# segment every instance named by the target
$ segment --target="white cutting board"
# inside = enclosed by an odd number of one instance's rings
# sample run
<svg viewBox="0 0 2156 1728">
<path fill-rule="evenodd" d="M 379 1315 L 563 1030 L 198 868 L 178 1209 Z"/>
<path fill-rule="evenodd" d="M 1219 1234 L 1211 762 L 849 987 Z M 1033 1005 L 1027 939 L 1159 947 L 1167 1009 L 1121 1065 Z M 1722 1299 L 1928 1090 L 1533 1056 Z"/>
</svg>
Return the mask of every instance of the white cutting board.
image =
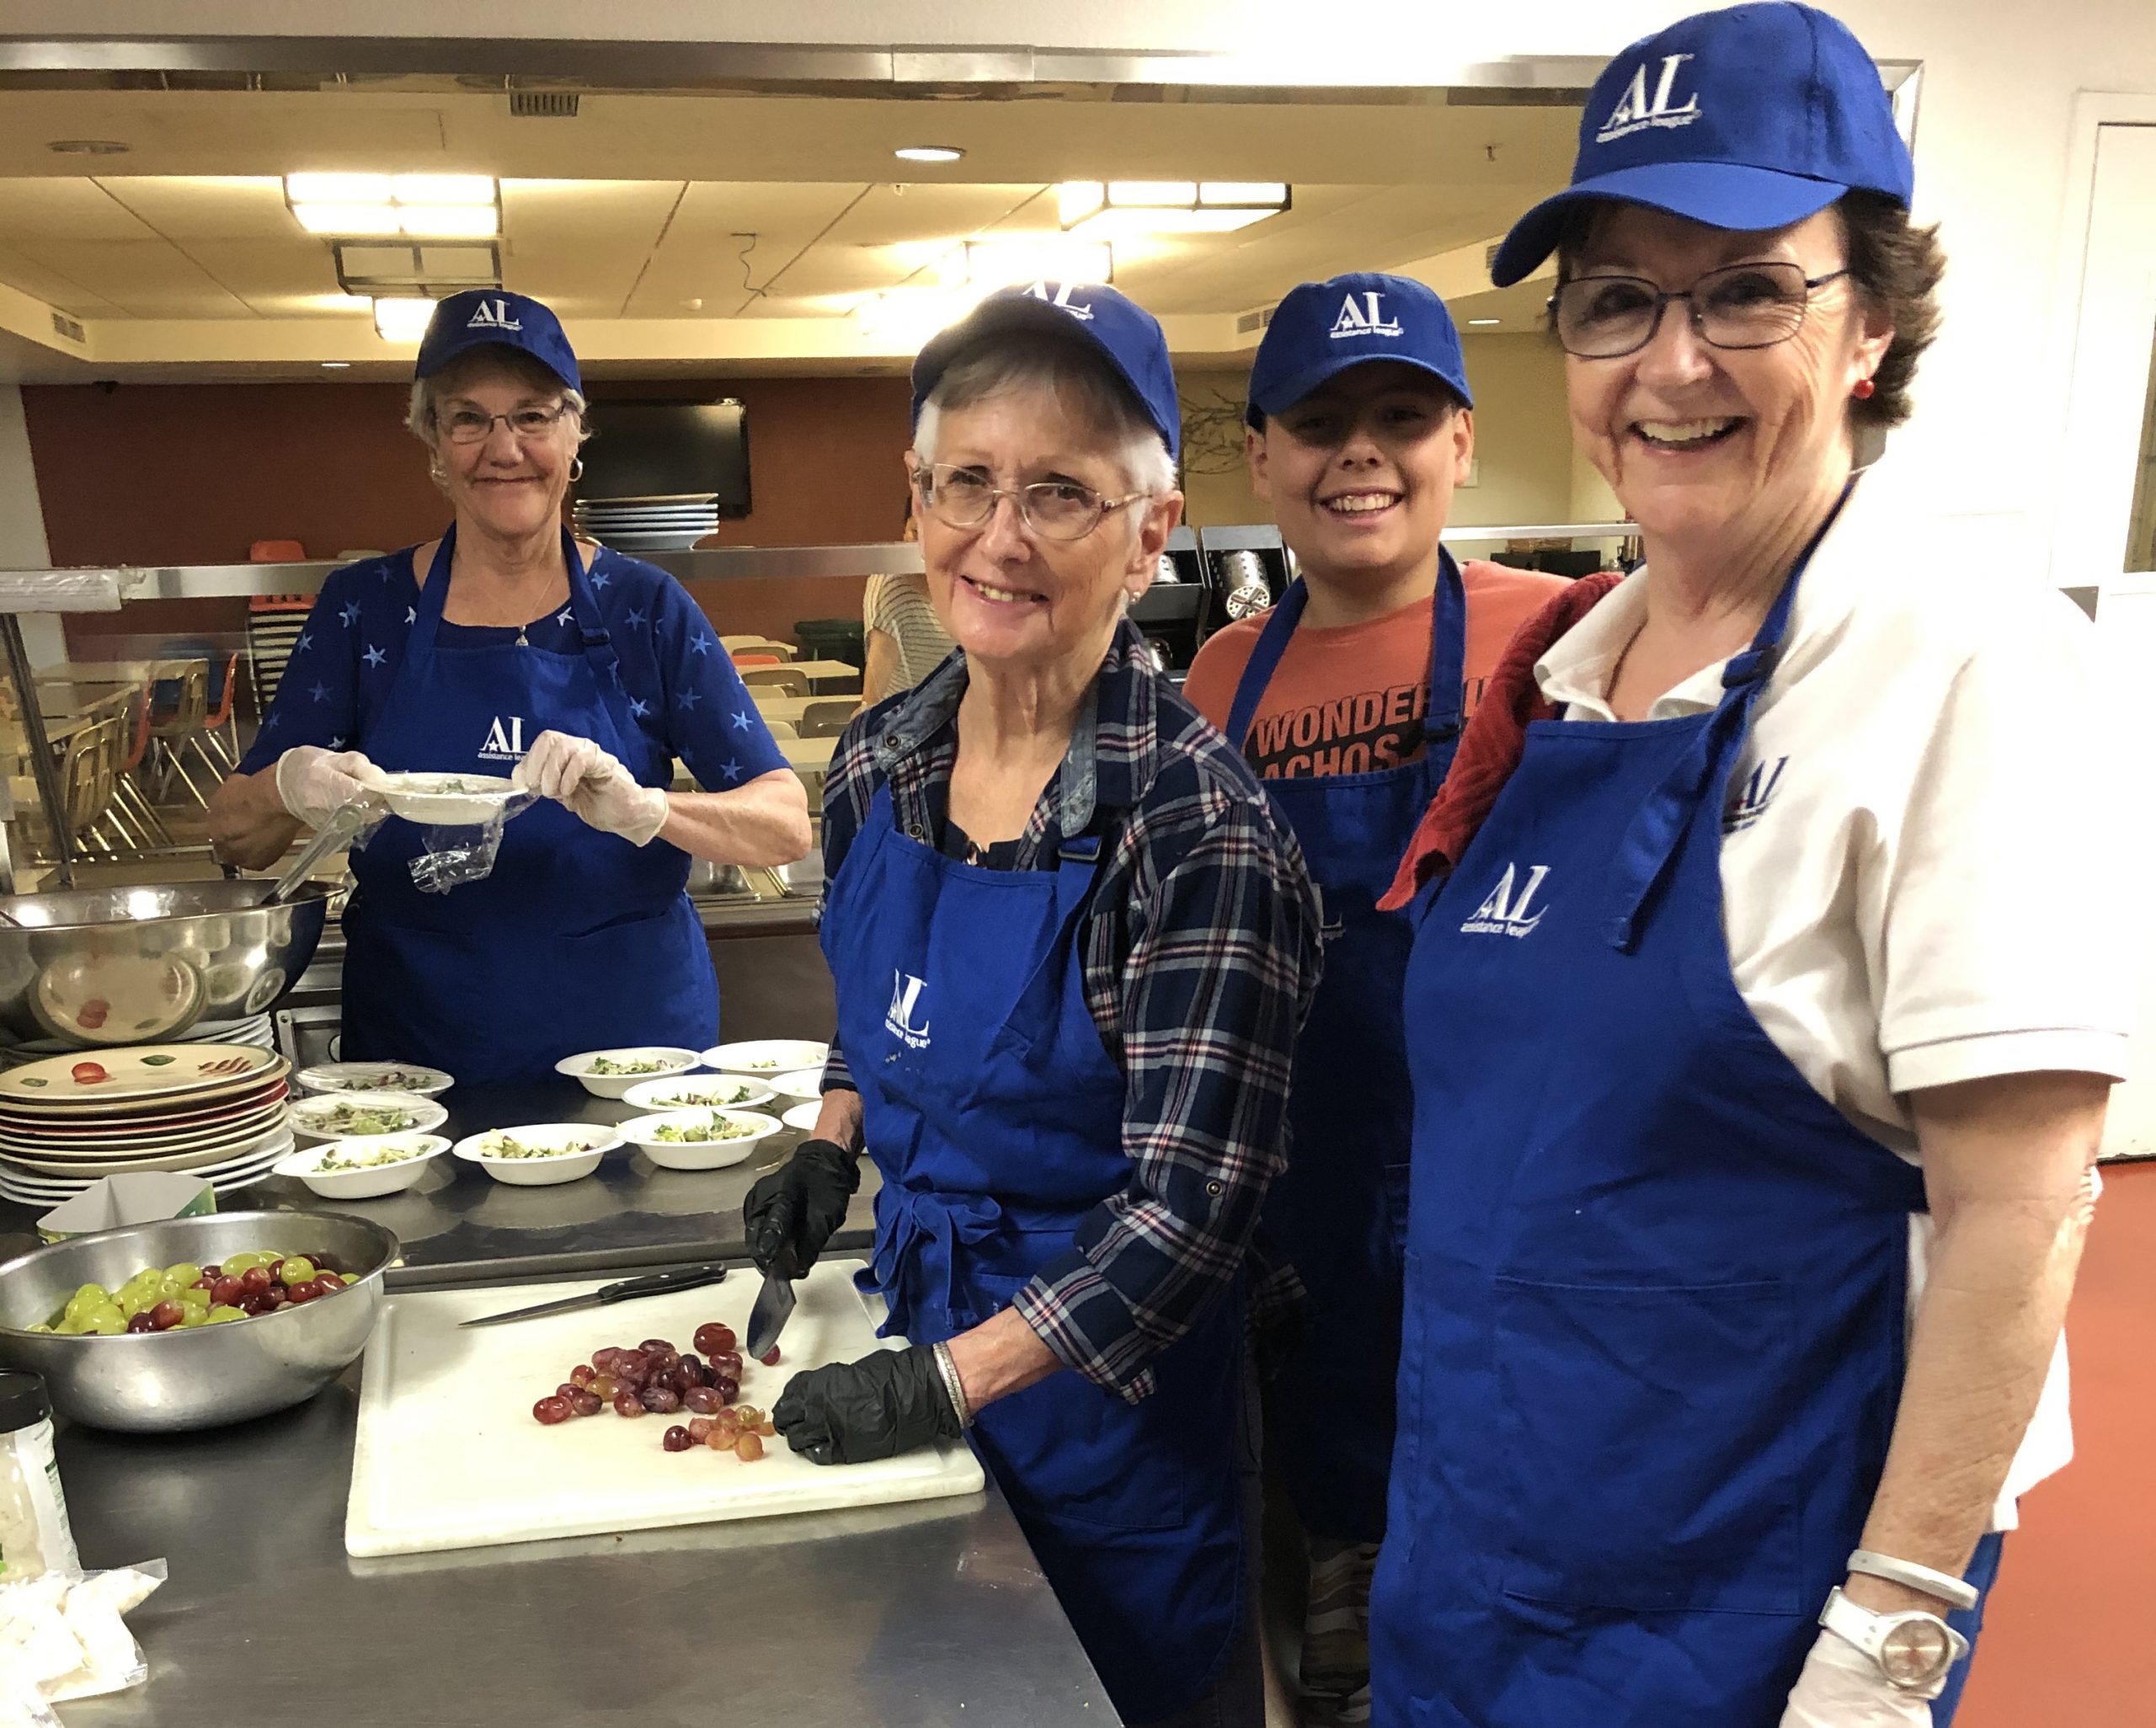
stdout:
<svg viewBox="0 0 2156 1728">
<path fill-rule="evenodd" d="M 531 1410 L 595 1349 L 664 1336 L 686 1351 L 697 1325 L 716 1320 L 744 1334 L 760 1277 L 744 1267 L 715 1286 L 491 1327 L 459 1330 L 462 1320 L 585 1293 L 607 1280 L 396 1294 L 387 1298 L 366 1353 L 344 1540 L 355 1557 L 431 1551 L 962 1495 L 983 1488 L 982 1467 L 964 1443 L 941 1444 L 876 1463 L 822 1467 L 793 1453 L 782 1438 L 766 1440 L 766 1456 L 750 1464 L 701 1447 L 667 1454 L 660 1437 L 688 1413 L 623 1420 L 609 1409 L 549 1428 L 536 1422 Z M 874 1337 L 883 1304 L 859 1295 L 851 1280 L 861 1261 L 820 1261 L 798 1286 L 798 1303 L 782 1336 L 780 1366 L 746 1365 L 739 1398 L 768 1411 L 794 1372 L 903 1345 Z"/>
</svg>

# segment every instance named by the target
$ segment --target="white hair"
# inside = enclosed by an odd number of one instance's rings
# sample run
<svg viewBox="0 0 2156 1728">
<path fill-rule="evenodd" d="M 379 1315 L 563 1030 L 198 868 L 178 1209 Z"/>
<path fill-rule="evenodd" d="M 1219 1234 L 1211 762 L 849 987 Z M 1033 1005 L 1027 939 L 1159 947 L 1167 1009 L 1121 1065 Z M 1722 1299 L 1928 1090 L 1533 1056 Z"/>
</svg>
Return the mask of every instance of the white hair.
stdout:
<svg viewBox="0 0 2156 1728">
<path fill-rule="evenodd" d="M 1070 416 L 1091 426 L 1099 435 L 1104 453 L 1114 456 L 1130 491 L 1156 498 L 1176 490 L 1175 465 L 1159 430 L 1151 423 L 1129 387 L 1110 372 L 1101 358 L 1075 344 L 1013 333 L 985 339 L 946 368 L 920 411 L 913 448 L 925 463 L 932 463 L 942 413 L 1011 395 L 1032 394 L 1052 397 Z"/>
<path fill-rule="evenodd" d="M 579 391 L 563 386 L 557 374 L 537 360 L 505 344 L 488 344 L 456 357 L 434 375 L 415 379 L 411 388 L 404 424 L 430 451 L 435 444 L 435 404 L 446 381 L 461 386 L 490 373 L 506 376 L 537 391 L 559 390 L 562 401 L 577 415 L 579 445 L 592 435 L 586 399 Z"/>
</svg>

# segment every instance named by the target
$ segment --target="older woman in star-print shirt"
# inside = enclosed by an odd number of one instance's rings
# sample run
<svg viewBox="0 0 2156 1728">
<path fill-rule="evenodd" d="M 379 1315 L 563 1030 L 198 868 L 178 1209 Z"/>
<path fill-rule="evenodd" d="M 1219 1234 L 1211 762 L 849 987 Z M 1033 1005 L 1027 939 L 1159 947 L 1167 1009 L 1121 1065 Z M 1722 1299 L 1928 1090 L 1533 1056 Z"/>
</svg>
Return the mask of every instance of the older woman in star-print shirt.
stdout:
<svg viewBox="0 0 2156 1728">
<path fill-rule="evenodd" d="M 585 419 L 575 358 L 552 312 L 529 297 L 489 290 L 440 301 L 420 351 L 409 419 L 456 517 L 440 541 L 339 568 L 326 582 L 252 749 L 211 801 L 211 832 L 221 857 L 259 869 L 279 859 L 297 835 L 377 787 L 386 770 L 511 777 L 542 797 L 506 825 L 491 874 L 443 893 L 422 890 L 409 866 L 440 840 L 392 817 L 352 856 L 358 887 L 344 913 L 344 1055 L 433 1063 L 469 1084 L 537 1079 L 569 1053 L 642 1043 L 701 1048 L 717 1038 L 718 989 L 700 923 L 684 891 L 691 858 L 767 866 L 801 857 L 811 844 L 804 791 L 769 734 L 710 623 L 676 581 L 656 568 L 573 538 L 560 518 Z M 677 755 L 703 790 L 670 791 Z"/>
</svg>

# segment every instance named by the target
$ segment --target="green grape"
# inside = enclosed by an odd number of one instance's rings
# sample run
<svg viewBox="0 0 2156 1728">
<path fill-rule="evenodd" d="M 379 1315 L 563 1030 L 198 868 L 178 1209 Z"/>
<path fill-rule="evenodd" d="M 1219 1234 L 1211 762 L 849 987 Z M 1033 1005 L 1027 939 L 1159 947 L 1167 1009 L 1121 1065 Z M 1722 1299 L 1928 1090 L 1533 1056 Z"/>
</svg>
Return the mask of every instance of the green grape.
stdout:
<svg viewBox="0 0 2156 1728">
<path fill-rule="evenodd" d="M 266 1263 L 265 1256 L 250 1251 L 226 1256 L 221 1262 L 221 1269 L 226 1275 L 237 1277 L 255 1265 Z"/>
<path fill-rule="evenodd" d="M 52 1335 L 55 1331 L 55 1327 L 41 1323 L 34 1325 L 26 1329 L 29 1332 L 41 1334 Z"/>
<path fill-rule="evenodd" d="M 93 1283 L 85 1283 L 69 1298 L 63 1311 L 70 1317 L 78 1317 L 93 1308 L 106 1304 L 110 1299 L 103 1288 Z"/>
<path fill-rule="evenodd" d="M 179 1262 L 166 1268 L 164 1273 L 166 1278 L 177 1281 L 183 1287 L 192 1285 L 202 1277 L 202 1270 L 199 1264 Z"/>
<path fill-rule="evenodd" d="M 56 1334 L 61 1336 L 80 1336 L 88 1329 L 78 1318 L 64 1318 L 52 1329 Z"/>
<path fill-rule="evenodd" d="M 140 1292 L 131 1285 L 121 1287 L 115 1294 L 114 1304 L 124 1317 L 131 1318 L 147 1305 Z"/>
<path fill-rule="evenodd" d="M 288 1287 L 299 1283 L 313 1279 L 318 1275 L 312 1263 L 302 1257 L 287 1257 L 280 1274 L 280 1281 Z"/>
<path fill-rule="evenodd" d="M 208 1323 L 206 1309 L 189 1304 L 184 1307 L 183 1318 L 178 1329 L 190 1329 L 199 1327 Z"/>
<path fill-rule="evenodd" d="M 206 1315 L 205 1324 L 221 1324 L 244 1319 L 248 1317 L 243 1309 L 227 1304 L 218 1304 L 211 1307 Z"/>
<path fill-rule="evenodd" d="M 184 1306 L 207 1309 L 211 1304 L 211 1294 L 210 1291 L 190 1286 L 179 1291 L 175 1299 Z"/>
<path fill-rule="evenodd" d="M 125 1331 L 125 1320 L 117 1309 L 109 1305 L 93 1311 L 82 1324 L 86 1333 L 101 1336 L 122 1335 Z"/>
</svg>

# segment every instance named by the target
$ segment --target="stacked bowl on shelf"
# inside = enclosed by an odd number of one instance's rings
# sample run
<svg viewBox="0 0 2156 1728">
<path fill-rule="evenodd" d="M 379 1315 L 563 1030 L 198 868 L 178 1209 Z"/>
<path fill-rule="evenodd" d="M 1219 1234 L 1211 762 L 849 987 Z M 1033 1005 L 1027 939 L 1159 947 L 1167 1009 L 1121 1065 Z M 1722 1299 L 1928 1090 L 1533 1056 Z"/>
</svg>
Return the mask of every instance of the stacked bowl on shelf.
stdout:
<svg viewBox="0 0 2156 1728">
<path fill-rule="evenodd" d="M 29 1205 L 56 1206 L 106 1176 L 169 1171 L 198 1176 L 222 1192 L 258 1180 L 293 1148 L 286 1119 L 288 1064 L 280 1054 L 253 1043 L 183 1043 L 73 1053 L 35 1061 L 0 1074 L 0 1197 Z"/>
</svg>

